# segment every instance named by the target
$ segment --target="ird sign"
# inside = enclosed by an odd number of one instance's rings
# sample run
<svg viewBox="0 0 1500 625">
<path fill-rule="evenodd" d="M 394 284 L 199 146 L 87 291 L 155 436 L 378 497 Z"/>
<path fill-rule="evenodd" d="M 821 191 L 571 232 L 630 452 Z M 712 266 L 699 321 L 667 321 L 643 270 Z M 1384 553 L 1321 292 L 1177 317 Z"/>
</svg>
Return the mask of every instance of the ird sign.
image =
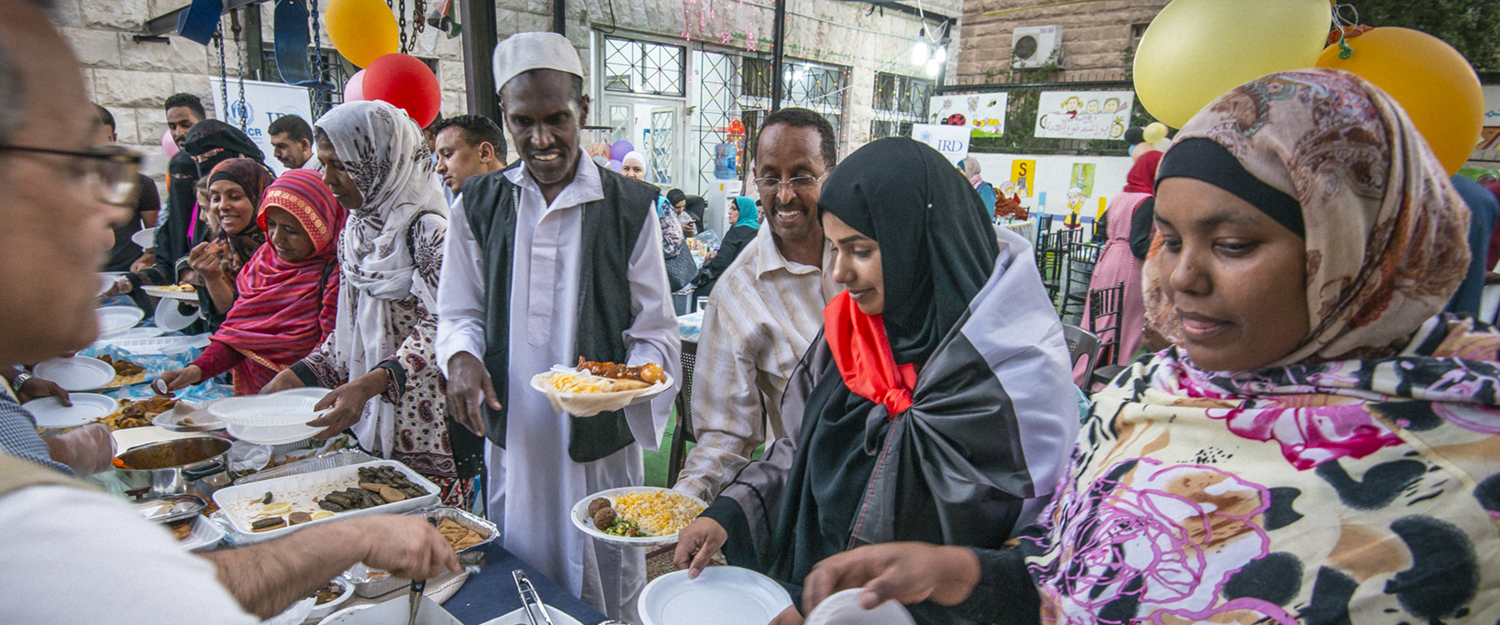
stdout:
<svg viewBox="0 0 1500 625">
<path fill-rule="evenodd" d="M 912 131 L 912 138 L 932 147 L 944 155 L 948 160 L 956 165 L 960 161 L 968 155 L 970 141 L 970 130 L 963 126 L 938 125 L 930 124 L 913 124 Z"/>
</svg>

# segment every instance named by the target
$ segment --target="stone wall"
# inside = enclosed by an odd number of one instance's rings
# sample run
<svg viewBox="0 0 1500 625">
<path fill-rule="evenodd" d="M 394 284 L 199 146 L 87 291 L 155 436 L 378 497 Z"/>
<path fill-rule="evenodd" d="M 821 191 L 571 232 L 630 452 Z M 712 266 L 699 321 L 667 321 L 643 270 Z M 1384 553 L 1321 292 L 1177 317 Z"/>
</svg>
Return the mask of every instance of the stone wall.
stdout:
<svg viewBox="0 0 1500 625">
<path fill-rule="evenodd" d="M 120 142 L 149 155 L 163 156 L 159 143 L 166 126 L 162 102 L 173 93 L 189 92 L 202 98 L 211 116 L 215 116 L 209 78 L 220 74 L 217 50 L 173 36 L 166 41 L 135 41 L 147 20 L 186 5 L 186 0 L 57 0 L 56 21 L 80 58 L 89 97 L 114 113 Z M 922 25 L 917 19 L 891 10 L 870 10 L 870 5 L 826 0 L 789 0 L 787 57 L 851 67 L 846 145 L 857 146 L 868 140 L 875 71 L 924 76 L 923 69 L 910 65 L 910 50 Z M 768 0 L 569 0 L 569 37 L 585 60 L 589 58 L 590 30 L 614 28 L 629 36 L 631 32 L 713 46 L 716 50 L 770 52 L 772 45 L 772 6 Z M 437 60 L 445 117 L 467 111 L 461 40 L 430 28 L 416 38 L 412 55 Z M 497 0 L 497 32 L 500 39 L 516 33 L 551 29 L 551 0 Z M 933 0 L 922 3 L 926 9 L 954 17 L 960 13 L 962 0 Z M 264 46 L 272 45 L 272 3 L 260 4 Z M 226 47 L 227 76 L 237 77 L 239 48 L 231 40 Z M 949 77 L 959 65 L 958 29 L 955 24 L 948 68 Z M 165 174 L 165 158 L 149 158 L 146 171 L 159 179 Z M 322 45 L 331 48 L 325 29 Z"/>
<path fill-rule="evenodd" d="M 1074 4 L 1056 6 L 1049 0 L 965 0 L 962 20 L 965 36 L 964 49 L 959 53 L 955 84 L 970 84 L 1002 81 L 1009 70 L 1012 33 L 1018 27 L 1055 25 L 1062 27 L 1065 69 L 1051 76 L 1051 80 L 1112 80 L 1121 78 L 1128 64 L 1122 59 L 1125 49 L 1134 45 L 1133 26 L 1148 24 L 1169 0 L 1087 0 Z M 987 12 L 1004 12 L 996 15 L 983 15 Z"/>
</svg>

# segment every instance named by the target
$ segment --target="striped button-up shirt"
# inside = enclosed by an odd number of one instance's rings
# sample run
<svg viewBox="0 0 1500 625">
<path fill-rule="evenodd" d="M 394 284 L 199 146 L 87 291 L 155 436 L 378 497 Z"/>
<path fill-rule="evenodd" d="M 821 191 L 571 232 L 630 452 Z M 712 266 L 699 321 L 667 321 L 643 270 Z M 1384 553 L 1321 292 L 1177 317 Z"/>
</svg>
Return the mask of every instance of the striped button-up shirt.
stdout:
<svg viewBox="0 0 1500 625">
<path fill-rule="evenodd" d="M 790 262 L 779 252 L 768 225 L 763 224 L 758 235 L 718 280 L 704 314 L 692 386 L 692 425 L 698 443 L 687 457 L 675 489 L 710 501 L 747 463 L 754 449 L 765 441 L 767 421 L 777 437 L 783 432 L 780 404 L 792 371 L 823 327 L 823 310 L 829 300 L 843 289 L 822 268 Z M 825 242 L 822 266 L 831 266 L 833 246 Z"/>
</svg>

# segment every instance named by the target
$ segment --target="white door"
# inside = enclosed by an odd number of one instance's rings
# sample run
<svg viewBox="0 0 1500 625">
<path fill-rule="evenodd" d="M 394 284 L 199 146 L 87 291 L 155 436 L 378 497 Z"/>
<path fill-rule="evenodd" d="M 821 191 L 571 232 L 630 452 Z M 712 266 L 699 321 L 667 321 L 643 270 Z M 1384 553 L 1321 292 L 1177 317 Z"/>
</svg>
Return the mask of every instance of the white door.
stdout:
<svg viewBox="0 0 1500 625">
<path fill-rule="evenodd" d="M 624 97 L 609 95 L 607 104 L 608 122 L 611 128 L 610 142 L 626 140 L 647 159 L 647 181 L 666 189 L 681 186 L 688 152 L 683 140 L 686 135 L 680 128 L 684 115 L 684 104 L 681 100 L 661 98 Z"/>
</svg>

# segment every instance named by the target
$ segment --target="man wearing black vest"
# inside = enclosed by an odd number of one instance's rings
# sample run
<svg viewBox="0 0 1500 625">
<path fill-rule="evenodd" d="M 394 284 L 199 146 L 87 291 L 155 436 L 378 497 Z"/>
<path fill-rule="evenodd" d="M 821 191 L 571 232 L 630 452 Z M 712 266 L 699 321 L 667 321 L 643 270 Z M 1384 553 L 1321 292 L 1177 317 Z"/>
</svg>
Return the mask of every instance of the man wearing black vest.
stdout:
<svg viewBox="0 0 1500 625">
<path fill-rule="evenodd" d="M 499 44 L 493 57 L 504 122 L 521 158 L 517 166 L 467 179 L 452 214 L 438 296 L 437 356 L 448 380 L 449 409 L 456 419 L 492 442 L 486 461 L 505 482 L 487 490 L 504 492 L 503 502 L 491 498 L 491 517 L 502 520 L 505 547 L 609 617 L 639 622 L 635 602 L 645 582 L 644 552 L 595 542 L 573 527 L 568 512 L 576 502 L 600 490 L 644 484 L 642 449 L 658 447 L 676 389 L 622 410 L 582 418 L 556 412 L 543 394 L 528 387 L 530 379 L 556 365 L 575 366 L 580 356 L 591 361 L 660 365 L 675 381 L 680 377 L 680 342 L 672 308 L 655 204 L 659 189 L 598 167 L 579 148 L 578 133 L 589 111 L 578 54 L 565 37 L 550 33 L 521 33 Z"/>
</svg>

